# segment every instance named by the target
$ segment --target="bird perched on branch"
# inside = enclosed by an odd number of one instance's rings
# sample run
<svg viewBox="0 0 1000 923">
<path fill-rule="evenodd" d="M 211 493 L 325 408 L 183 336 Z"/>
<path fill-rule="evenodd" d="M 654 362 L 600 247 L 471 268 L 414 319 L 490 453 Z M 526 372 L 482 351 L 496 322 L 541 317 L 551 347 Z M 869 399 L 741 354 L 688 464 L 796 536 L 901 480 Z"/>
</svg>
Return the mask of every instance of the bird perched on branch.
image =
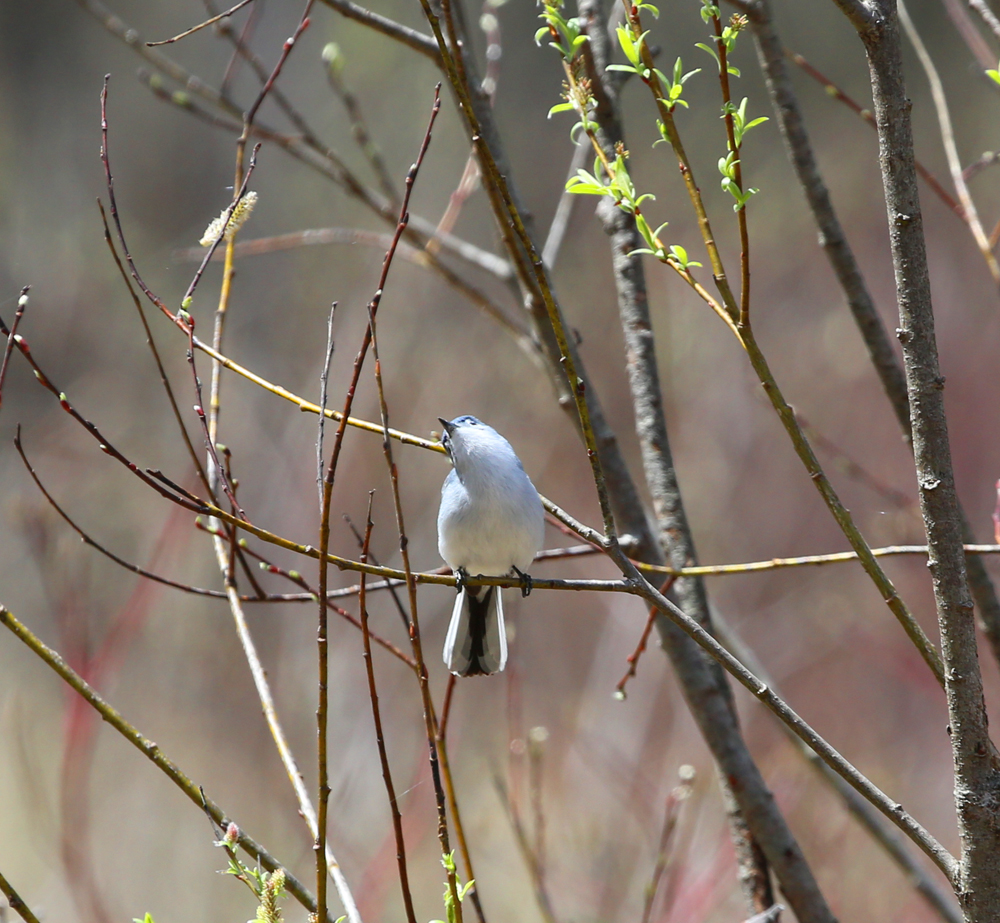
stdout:
<svg viewBox="0 0 1000 923">
<path fill-rule="evenodd" d="M 438 545 L 441 556 L 456 574 L 458 594 L 447 633 L 443 656 L 450 671 L 458 676 L 486 675 L 502 671 L 508 658 L 501 588 L 467 586 L 469 577 L 518 575 L 524 597 L 531 591 L 531 579 L 527 572 L 544 538 L 544 512 L 541 500 L 509 442 L 492 428 L 468 414 L 449 421 L 439 418 L 443 426 L 442 441 L 454 466 L 444 482 L 438 519 Z"/>
</svg>

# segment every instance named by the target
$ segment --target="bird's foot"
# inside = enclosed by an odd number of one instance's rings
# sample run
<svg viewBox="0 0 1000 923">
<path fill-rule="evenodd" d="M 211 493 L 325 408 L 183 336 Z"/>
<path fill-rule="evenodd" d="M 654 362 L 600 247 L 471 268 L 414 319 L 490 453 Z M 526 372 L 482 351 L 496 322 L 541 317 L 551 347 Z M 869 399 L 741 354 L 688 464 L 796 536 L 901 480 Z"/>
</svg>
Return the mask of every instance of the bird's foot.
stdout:
<svg viewBox="0 0 1000 923">
<path fill-rule="evenodd" d="M 518 567 L 513 567 L 514 572 L 516 573 L 520 580 L 520 584 L 521 594 L 523 598 L 529 596 L 533 588 L 533 582 L 530 575 L 521 571 Z"/>
<path fill-rule="evenodd" d="M 469 578 L 469 574 L 464 567 L 459 567 L 454 572 L 456 580 L 456 591 L 460 593 L 466 588 L 466 585 Z"/>
</svg>

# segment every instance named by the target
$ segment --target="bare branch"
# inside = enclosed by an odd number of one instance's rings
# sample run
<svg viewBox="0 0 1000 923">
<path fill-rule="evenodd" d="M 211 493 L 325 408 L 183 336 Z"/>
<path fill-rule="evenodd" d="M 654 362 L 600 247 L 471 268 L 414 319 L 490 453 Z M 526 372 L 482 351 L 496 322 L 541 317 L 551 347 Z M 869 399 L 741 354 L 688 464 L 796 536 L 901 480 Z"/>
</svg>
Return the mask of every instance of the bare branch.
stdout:
<svg viewBox="0 0 1000 923">
<path fill-rule="evenodd" d="M 60 654 L 46 645 L 28 629 L 4 606 L 0 604 L 0 622 L 88 702 L 101 716 L 103 720 L 150 760 L 158 768 L 201 810 L 205 811 L 219 826 L 226 828 L 233 821 L 219 806 L 206 795 L 203 788 L 194 784 L 179 767 L 168 758 L 157 744 L 143 735 L 99 695 L 97 691 L 69 666 Z M 259 843 L 239 828 L 238 845 L 252 859 L 269 871 L 285 868 L 287 890 L 309 912 L 316 913 L 315 898 L 306 887 Z M 334 923 L 333 917 L 327 913 L 326 923 Z"/>
<path fill-rule="evenodd" d="M 967 0 L 969 7 L 978 13 L 997 39 L 1000 40 L 1000 20 L 993 12 L 984 0 Z"/>
<path fill-rule="evenodd" d="M 407 46 L 430 59 L 440 67 L 441 62 L 437 44 L 432 37 L 373 12 L 349 0 L 321 0 L 324 4 L 336 10 L 346 17 L 358 22 L 383 34 Z"/>
<path fill-rule="evenodd" d="M 910 17 L 903 0 L 897 0 L 898 15 L 928 79 L 939 123 L 941 136 L 953 182 L 963 208 L 964 218 L 989 269 L 995 284 L 1000 285 L 1000 268 L 979 218 L 975 204 L 968 190 L 956 144 L 946 97 L 937 69 Z"/>
<path fill-rule="evenodd" d="M 909 106 L 902 74 L 902 56 L 898 25 L 892 0 L 878 0 L 880 27 L 860 33 L 868 55 L 880 139 L 881 163 L 900 316 L 900 332 L 910 401 L 916 471 L 921 506 L 930 549 L 929 559 L 942 643 L 951 740 L 955 769 L 955 801 L 963 847 L 960 879 L 953 882 L 969 920 L 986 921 L 1000 905 L 1000 829 L 996 822 L 994 799 L 1000 780 L 988 729 L 967 578 L 944 404 L 944 381 L 939 368 L 923 227 L 912 154 L 913 144 Z"/>
<path fill-rule="evenodd" d="M 153 42 L 146 42 L 146 47 L 153 47 L 173 43 L 233 15 L 233 14 L 253 0 L 241 0 L 235 6 L 171 38 L 165 40 Z"/>
<path fill-rule="evenodd" d="M 6 898 L 11 908 L 27 923 L 39 923 L 39 921 L 30 908 L 4 876 L 0 873 L 0 891 Z"/>
</svg>

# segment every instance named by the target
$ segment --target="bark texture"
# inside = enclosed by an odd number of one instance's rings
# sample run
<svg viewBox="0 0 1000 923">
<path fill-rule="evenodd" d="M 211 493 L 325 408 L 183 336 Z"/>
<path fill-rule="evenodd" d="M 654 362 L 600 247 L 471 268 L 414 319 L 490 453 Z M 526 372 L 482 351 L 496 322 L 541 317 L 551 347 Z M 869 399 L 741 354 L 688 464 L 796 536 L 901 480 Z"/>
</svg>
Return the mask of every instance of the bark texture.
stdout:
<svg viewBox="0 0 1000 923">
<path fill-rule="evenodd" d="M 909 101 L 905 93 L 899 31 L 894 0 L 872 0 L 870 24 L 859 30 L 869 60 L 900 320 L 897 333 L 903 349 L 920 504 L 930 550 L 928 565 L 931 572 L 946 673 L 946 689 L 955 775 L 955 801 L 962 844 L 960 901 L 967 920 L 974 923 L 1000 920 L 1000 776 L 989 735 L 978 656 L 972 601 L 967 583 L 961 521 L 955 488 L 944 402 L 944 378 L 940 372 L 913 149 Z"/>
</svg>

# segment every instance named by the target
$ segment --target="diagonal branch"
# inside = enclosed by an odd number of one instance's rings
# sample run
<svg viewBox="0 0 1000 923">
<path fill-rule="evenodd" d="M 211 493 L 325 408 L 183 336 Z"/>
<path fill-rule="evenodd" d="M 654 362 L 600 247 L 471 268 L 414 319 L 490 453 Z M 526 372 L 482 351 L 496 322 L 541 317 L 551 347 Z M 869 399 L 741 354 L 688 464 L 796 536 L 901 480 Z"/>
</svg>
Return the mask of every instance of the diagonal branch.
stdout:
<svg viewBox="0 0 1000 923">
<path fill-rule="evenodd" d="M 769 0 L 758 0 L 748 10 L 761 66 L 789 155 L 818 228 L 823 248 L 843 290 L 876 372 L 907 442 L 911 443 L 910 409 L 904 372 L 835 211 L 812 149 L 802 113 L 785 66 L 785 55 L 773 23 Z M 984 564 L 978 557 L 971 557 L 967 565 L 970 585 L 995 657 L 1000 661 L 1000 601 Z M 973 545 L 976 536 L 963 512 L 963 542 Z"/>
<path fill-rule="evenodd" d="M 220 827 L 227 828 L 232 819 L 163 752 L 159 745 L 144 736 L 115 709 L 103 699 L 97 691 L 69 666 L 60 654 L 46 645 L 25 626 L 4 606 L 0 603 L 0 623 L 7 628 L 89 703 L 101 716 L 104 721 L 147 757 L 201 810 L 205 811 Z M 283 867 L 266 848 L 240 829 L 238 837 L 239 846 L 252 859 L 271 872 Z M 286 888 L 305 909 L 315 914 L 316 910 L 315 898 L 302 883 L 286 869 Z M 327 914 L 325 923 L 334 923 L 332 916 Z"/>
<path fill-rule="evenodd" d="M 944 403 L 944 380 L 939 367 L 922 219 L 913 160 L 913 143 L 909 106 L 903 78 L 899 28 L 892 0 L 878 0 L 879 26 L 859 33 L 869 59 L 875 112 L 879 130 L 881 164 L 900 317 L 900 333 L 910 401 L 915 463 L 921 509 L 930 550 L 929 559 L 944 659 L 950 734 L 955 770 L 955 803 L 962 842 L 961 875 L 954 885 L 969 921 L 992 920 L 1000 903 L 1000 833 L 995 804 L 1000 778 L 988 727 L 969 592 Z"/>
</svg>

